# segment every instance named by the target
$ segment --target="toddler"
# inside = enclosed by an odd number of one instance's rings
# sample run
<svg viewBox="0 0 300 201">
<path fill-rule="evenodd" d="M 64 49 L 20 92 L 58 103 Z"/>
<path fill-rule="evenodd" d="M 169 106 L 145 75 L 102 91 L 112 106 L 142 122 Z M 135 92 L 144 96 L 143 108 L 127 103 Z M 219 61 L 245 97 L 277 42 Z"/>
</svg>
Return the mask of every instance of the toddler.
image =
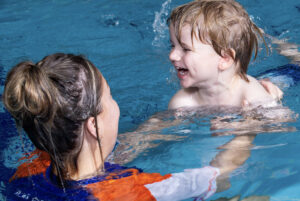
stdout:
<svg viewBox="0 0 300 201">
<path fill-rule="evenodd" d="M 182 87 L 172 98 L 169 104 L 169 109 L 174 109 L 182 107 L 188 107 L 208 105 L 244 106 L 245 104 L 258 105 L 273 102 L 273 98 L 256 79 L 246 74 L 249 63 L 254 49 L 256 58 L 258 47 L 258 35 L 264 40 L 261 31 L 250 19 L 247 13 L 241 5 L 233 0 L 202 0 L 188 3 L 175 8 L 172 12 L 169 19 L 170 38 L 172 49 L 169 56 L 171 62 L 175 68 Z"/>
</svg>

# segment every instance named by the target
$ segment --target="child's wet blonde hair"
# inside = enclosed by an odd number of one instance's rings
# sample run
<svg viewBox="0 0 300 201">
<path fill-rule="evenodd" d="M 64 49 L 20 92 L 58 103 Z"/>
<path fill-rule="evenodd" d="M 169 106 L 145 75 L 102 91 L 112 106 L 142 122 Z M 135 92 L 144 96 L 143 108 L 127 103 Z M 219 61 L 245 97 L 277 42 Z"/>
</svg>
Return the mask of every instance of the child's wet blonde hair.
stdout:
<svg viewBox="0 0 300 201">
<path fill-rule="evenodd" d="M 237 73 L 245 80 L 248 81 L 246 74 L 249 63 L 251 59 L 253 48 L 255 51 L 255 55 L 254 59 L 256 58 L 258 49 L 258 34 L 265 43 L 261 30 L 251 21 L 248 14 L 240 4 L 233 0 L 198 0 L 179 6 L 172 11 L 168 22 L 174 26 L 175 30 L 175 34 L 178 41 L 181 42 L 181 30 L 187 24 L 191 26 L 191 34 L 192 42 L 194 37 L 204 43 L 211 45 L 220 56 L 228 55 L 233 58 L 238 65 Z"/>
</svg>

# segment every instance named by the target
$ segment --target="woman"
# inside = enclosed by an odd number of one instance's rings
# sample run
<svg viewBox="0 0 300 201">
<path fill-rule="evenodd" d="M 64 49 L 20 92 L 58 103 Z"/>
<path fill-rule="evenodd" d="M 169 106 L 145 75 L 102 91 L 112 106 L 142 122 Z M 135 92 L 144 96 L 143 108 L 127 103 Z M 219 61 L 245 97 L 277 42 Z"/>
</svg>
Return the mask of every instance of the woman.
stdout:
<svg viewBox="0 0 300 201">
<path fill-rule="evenodd" d="M 105 79 L 94 65 L 89 61 L 81 56 L 57 53 L 46 57 L 36 64 L 29 62 L 23 62 L 14 67 L 9 73 L 6 80 L 3 98 L 4 105 L 14 118 L 18 127 L 23 128 L 37 149 L 31 156 L 31 160 L 21 165 L 11 179 L 7 189 L 7 200 L 142 200 L 181 200 L 190 197 L 197 197 L 205 199 L 214 193 L 216 189 L 216 178 L 220 175 L 229 173 L 243 163 L 249 156 L 249 149 L 237 151 L 232 148 L 238 140 L 243 140 L 245 146 L 249 146 L 254 136 L 239 136 L 227 144 L 228 149 L 219 153 L 211 163 L 211 166 L 163 176 L 157 173 L 143 173 L 141 169 L 124 167 L 104 162 L 113 149 L 117 138 L 119 114 L 119 107 L 110 94 L 110 89 Z"/>
</svg>

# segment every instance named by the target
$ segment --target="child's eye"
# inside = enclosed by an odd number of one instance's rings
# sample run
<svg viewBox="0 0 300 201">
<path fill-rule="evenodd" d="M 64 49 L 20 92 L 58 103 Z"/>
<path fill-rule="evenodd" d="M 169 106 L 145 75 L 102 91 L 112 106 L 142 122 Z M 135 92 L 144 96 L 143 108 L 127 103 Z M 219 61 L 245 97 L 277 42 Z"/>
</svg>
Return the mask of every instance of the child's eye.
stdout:
<svg viewBox="0 0 300 201">
<path fill-rule="evenodd" d="M 183 49 L 185 52 L 190 51 L 192 50 L 188 48 L 183 48 Z"/>
<path fill-rule="evenodd" d="M 171 44 L 169 46 L 171 49 L 175 47 L 172 41 L 173 40 L 169 40 L 169 44 Z"/>
</svg>

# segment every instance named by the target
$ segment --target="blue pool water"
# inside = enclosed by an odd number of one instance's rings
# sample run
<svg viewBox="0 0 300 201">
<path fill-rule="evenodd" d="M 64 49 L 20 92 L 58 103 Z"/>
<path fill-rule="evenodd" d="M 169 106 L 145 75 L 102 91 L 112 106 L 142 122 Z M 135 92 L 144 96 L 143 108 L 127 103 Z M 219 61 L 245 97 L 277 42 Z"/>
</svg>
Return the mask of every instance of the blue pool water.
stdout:
<svg viewBox="0 0 300 201">
<path fill-rule="evenodd" d="M 126 0 L 103 1 L 91 0 L 72 1 L 68 0 L 37 1 L 33 0 L 0 0 L 0 93 L 2 94 L 6 74 L 12 66 L 23 60 L 29 60 L 38 61 L 46 55 L 57 52 L 65 52 L 85 55 L 99 68 L 111 86 L 112 94 L 119 104 L 121 112 L 119 133 L 131 132 L 152 115 L 158 112 L 167 119 L 173 116 L 166 111 L 169 100 L 179 87 L 177 80 L 168 58 L 169 44 L 168 30 L 165 22 L 171 9 L 180 4 L 187 2 L 182 0 L 154 0 L 148 1 Z M 300 146 L 300 121 L 296 119 L 286 123 L 267 123 L 263 129 L 259 130 L 251 150 L 251 155 L 244 165 L 231 174 L 231 186 L 228 190 L 214 195 L 210 200 L 215 200 L 221 197 L 233 197 L 238 195 L 242 198 L 255 195 L 262 195 L 269 196 L 271 200 L 300 200 L 300 160 L 298 154 Z M 181 171 L 187 168 L 201 167 L 208 164 L 219 151 L 218 147 L 232 139 L 233 135 L 215 136 L 216 131 L 211 130 L 211 120 L 221 113 L 214 113 L 206 108 L 199 108 L 198 110 L 185 115 L 181 124 L 155 132 L 163 135 L 186 136 L 180 140 L 154 140 L 151 147 L 142 152 L 132 161 L 127 165 L 135 165 L 147 171 L 165 173 Z M 271 0 L 267 1 L 257 0 L 240 0 L 258 26 L 264 29 L 266 33 L 280 39 L 287 39 L 290 43 L 300 44 L 300 3 L 296 0 Z M 285 94 L 282 104 L 296 113 L 300 113 L 299 82 L 299 71 L 296 66 L 279 67 L 292 62 L 275 52 L 275 45 L 270 44 L 273 48 L 268 56 L 263 49 L 257 60 L 251 63 L 249 74 L 256 76 L 268 76 L 282 88 Z M 32 145 L 25 136 L 19 136 L 12 120 L 0 103 L 0 135 L 2 140 L 0 144 L 0 200 L 5 200 L 4 194 L 8 179 L 13 173 L 18 164 L 18 159 L 23 153 L 32 149 Z M 250 131 L 255 128 L 244 128 Z M 295 69 L 291 73 L 288 69 Z"/>
</svg>

